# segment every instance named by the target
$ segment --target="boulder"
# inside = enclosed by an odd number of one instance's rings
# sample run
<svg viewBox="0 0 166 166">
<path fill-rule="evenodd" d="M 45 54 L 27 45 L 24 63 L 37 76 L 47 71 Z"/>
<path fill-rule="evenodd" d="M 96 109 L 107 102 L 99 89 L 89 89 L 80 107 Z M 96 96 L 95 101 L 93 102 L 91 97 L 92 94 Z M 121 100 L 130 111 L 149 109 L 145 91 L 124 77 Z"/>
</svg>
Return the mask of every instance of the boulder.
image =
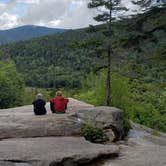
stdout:
<svg viewBox="0 0 166 166">
<path fill-rule="evenodd" d="M 114 134 L 114 140 L 119 140 L 123 138 L 125 133 L 124 132 L 124 126 L 123 111 L 117 108 L 113 107 L 99 106 L 101 107 L 94 107 L 94 108 L 78 110 L 76 113 L 76 117 L 81 121 L 83 122 L 92 124 L 94 126 L 102 128 L 106 130 L 106 134 L 108 134 L 108 136 L 112 138 L 113 135 L 111 134 Z"/>
<path fill-rule="evenodd" d="M 95 159 L 105 156 L 116 156 L 119 154 L 119 150 L 118 146 L 114 145 L 109 145 L 93 144 L 87 141 L 82 137 L 51 137 L 43 138 L 39 137 L 41 138 L 29 138 L 13 139 L 9 139 L 0 141 L 0 160 L 2 164 L 1 166 L 5 166 L 9 165 L 13 166 L 56 166 L 60 165 L 69 166 L 69 165 L 74 166 L 79 166 L 79 165 L 88 163 Z M 12 163 L 15 163 L 15 165 L 12 165 Z"/>
<path fill-rule="evenodd" d="M 77 120 L 77 119 L 72 118 L 67 114 L 61 115 L 49 114 L 51 115 L 42 116 L 26 115 L 26 117 L 22 116 L 13 116 L 10 118 L 3 118 L 5 119 L 0 118 L 1 119 L 0 126 L 0 139 L 13 138 L 19 138 L 34 137 L 38 137 L 57 136 L 73 136 L 80 135 L 80 124 Z"/>
</svg>

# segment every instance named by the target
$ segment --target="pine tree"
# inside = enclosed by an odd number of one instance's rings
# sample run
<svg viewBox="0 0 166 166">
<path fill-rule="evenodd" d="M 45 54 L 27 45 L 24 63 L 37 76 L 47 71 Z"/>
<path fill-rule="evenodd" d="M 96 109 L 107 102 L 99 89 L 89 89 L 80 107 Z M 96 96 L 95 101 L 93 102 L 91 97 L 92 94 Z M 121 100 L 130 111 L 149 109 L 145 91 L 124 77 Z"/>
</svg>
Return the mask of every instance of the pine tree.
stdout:
<svg viewBox="0 0 166 166">
<path fill-rule="evenodd" d="M 121 0 L 90 0 L 90 1 L 88 4 L 88 8 L 96 8 L 97 10 L 100 14 L 93 18 L 98 22 L 102 22 L 106 23 L 107 27 L 107 33 L 105 33 L 105 34 L 107 38 L 107 73 L 106 86 L 106 90 L 105 105 L 109 106 L 110 104 L 110 94 L 111 70 L 111 57 L 113 54 L 112 43 L 111 45 L 112 37 L 112 23 L 114 19 L 115 21 L 115 13 L 122 11 L 126 11 L 127 9 L 121 5 Z"/>
<path fill-rule="evenodd" d="M 164 6 L 166 3 L 166 1 L 164 0 L 133 0 L 132 3 L 136 5 L 139 5 L 141 10 L 142 9 L 145 11 L 153 7 L 155 7 Z"/>
</svg>

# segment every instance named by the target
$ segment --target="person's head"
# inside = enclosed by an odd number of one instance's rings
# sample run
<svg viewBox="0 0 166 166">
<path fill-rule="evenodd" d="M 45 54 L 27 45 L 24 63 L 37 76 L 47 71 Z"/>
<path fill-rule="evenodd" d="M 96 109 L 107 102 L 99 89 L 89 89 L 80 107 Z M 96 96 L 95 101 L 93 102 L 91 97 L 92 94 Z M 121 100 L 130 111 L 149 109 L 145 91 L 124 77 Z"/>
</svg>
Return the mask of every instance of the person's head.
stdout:
<svg viewBox="0 0 166 166">
<path fill-rule="evenodd" d="M 36 96 L 36 99 L 43 99 L 43 95 L 40 93 L 39 92 Z"/>
<path fill-rule="evenodd" d="M 57 91 L 56 94 L 56 96 L 62 96 L 62 92 L 61 91 Z"/>
</svg>

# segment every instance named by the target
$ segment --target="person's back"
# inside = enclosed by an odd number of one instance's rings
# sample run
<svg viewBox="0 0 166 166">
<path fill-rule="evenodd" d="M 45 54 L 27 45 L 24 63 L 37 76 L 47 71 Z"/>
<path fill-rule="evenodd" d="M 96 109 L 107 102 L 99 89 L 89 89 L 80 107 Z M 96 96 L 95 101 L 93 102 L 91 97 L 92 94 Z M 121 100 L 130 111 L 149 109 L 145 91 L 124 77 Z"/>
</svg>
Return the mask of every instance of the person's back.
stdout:
<svg viewBox="0 0 166 166">
<path fill-rule="evenodd" d="M 62 96 L 61 92 L 57 92 L 57 96 L 54 98 L 50 99 L 51 107 L 51 109 L 53 113 L 65 113 L 65 112 L 67 108 L 67 103 L 70 101 L 67 99 L 62 97 Z"/>
<path fill-rule="evenodd" d="M 47 112 L 45 106 L 46 102 L 42 99 L 42 94 L 38 94 L 36 97 L 36 101 L 35 99 L 32 104 L 34 105 L 34 114 L 37 115 L 45 115 Z"/>
</svg>

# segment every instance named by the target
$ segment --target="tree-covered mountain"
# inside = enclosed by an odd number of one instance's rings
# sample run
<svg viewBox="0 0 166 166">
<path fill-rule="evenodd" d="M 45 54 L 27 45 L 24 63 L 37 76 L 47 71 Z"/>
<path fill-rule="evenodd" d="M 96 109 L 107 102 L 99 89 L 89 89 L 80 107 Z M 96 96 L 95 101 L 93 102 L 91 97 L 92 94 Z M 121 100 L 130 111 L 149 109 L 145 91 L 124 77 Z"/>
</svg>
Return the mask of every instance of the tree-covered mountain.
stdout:
<svg viewBox="0 0 166 166">
<path fill-rule="evenodd" d="M 95 42 L 103 43 L 104 37 L 101 32 L 102 32 L 105 25 L 99 25 L 95 33 L 89 33 L 87 29 L 69 31 L 62 33 L 42 37 L 31 40 L 4 45 L 0 47 L 0 57 L 4 59 L 9 58 L 13 59 L 16 63 L 17 69 L 23 76 L 28 86 L 52 87 L 59 86 L 76 87 L 80 85 L 84 76 L 92 71 L 97 71 L 105 66 L 105 59 L 101 52 L 98 49 L 94 43 Z M 141 14 L 131 19 L 126 19 L 113 23 L 113 30 L 114 32 L 112 45 L 115 52 L 112 58 L 112 64 L 116 71 L 119 70 L 123 75 L 127 75 L 133 78 L 139 78 L 147 82 L 156 82 L 159 84 L 164 84 L 165 80 L 165 61 L 166 33 L 165 35 L 166 23 L 165 19 L 166 13 L 165 8 L 156 8 L 144 14 Z M 89 48 L 78 46 L 88 42 Z M 76 47 L 72 46 L 77 42 Z"/>
<path fill-rule="evenodd" d="M 28 25 L 27 26 L 23 26 L 11 29 L 5 30 L 0 30 L 0 44 L 5 43 L 7 43 L 17 41 L 32 39 L 32 38 L 44 36 L 49 34 L 58 33 L 64 32 L 68 30 L 64 29 L 49 28 L 40 26 Z"/>
<path fill-rule="evenodd" d="M 90 35 L 85 33 L 84 30 L 79 30 L 77 31 L 69 31 L 64 33 L 38 38 L 28 41 L 24 41 L 16 43 L 9 44 L 1 46 L 0 52 L 0 56 L 2 59 L 9 58 L 13 59 L 16 63 L 17 69 L 23 76 L 27 85 L 29 86 L 46 87 L 48 88 L 53 87 L 61 86 L 66 87 L 75 87 L 80 86 L 81 80 L 88 72 L 95 67 L 98 61 L 100 63 L 99 57 L 90 57 L 94 55 L 92 55 L 91 50 L 80 48 L 75 48 L 71 45 L 76 41 L 81 41 L 85 39 L 90 38 L 95 35 Z M 94 61 L 91 60 L 94 59 Z"/>
</svg>

